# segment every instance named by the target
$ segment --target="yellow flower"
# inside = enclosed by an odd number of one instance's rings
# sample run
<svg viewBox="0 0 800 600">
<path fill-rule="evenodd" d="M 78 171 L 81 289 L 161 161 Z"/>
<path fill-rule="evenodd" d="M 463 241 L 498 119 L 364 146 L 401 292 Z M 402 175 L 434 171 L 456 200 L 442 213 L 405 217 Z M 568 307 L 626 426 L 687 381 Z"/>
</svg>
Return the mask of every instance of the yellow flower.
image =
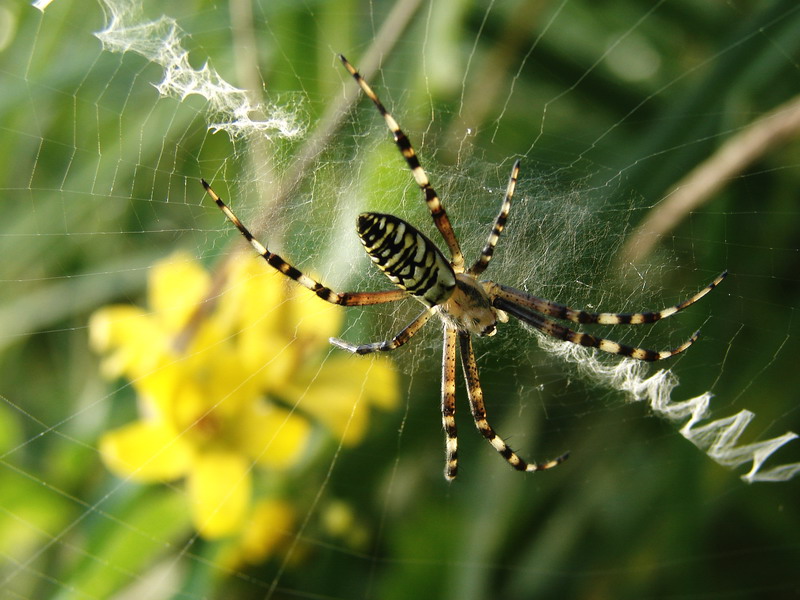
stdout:
<svg viewBox="0 0 800 600">
<path fill-rule="evenodd" d="M 293 539 L 293 529 L 296 519 L 296 510 L 288 503 L 282 500 L 266 499 L 257 502 L 253 508 L 248 524 L 233 543 L 224 547 L 218 561 L 227 568 L 233 571 L 241 570 L 246 564 L 259 564 L 279 550 L 286 548 Z M 290 558 L 295 559 L 298 554 L 303 554 L 302 549 L 295 547 L 293 554 Z"/>
<path fill-rule="evenodd" d="M 140 419 L 104 434 L 99 443 L 102 458 L 115 474 L 140 482 L 165 482 L 185 477 L 193 522 L 203 537 L 214 538 L 239 532 L 246 519 L 264 519 L 263 514 L 280 514 L 283 525 L 293 520 L 277 508 L 252 510 L 253 476 L 284 476 L 308 454 L 315 423 L 321 424 L 347 445 L 359 442 L 366 430 L 370 407 L 392 408 L 397 402 L 396 374 L 385 358 L 355 357 L 332 354 L 327 339 L 341 328 L 343 308 L 325 303 L 250 257 L 229 263 L 225 270 L 227 287 L 216 290 L 209 274 L 187 254 L 177 254 L 152 266 L 148 289 L 148 309 L 125 305 L 103 307 L 90 318 L 90 345 L 104 356 L 101 369 L 107 377 L 126 377 L 137 394 Z M 246 542 L 252 547 L 271 547 L 266 541 L 254 539 L 252 531 Z M 258 531 L 269 531 L 262 523 Z"/>
</svg>

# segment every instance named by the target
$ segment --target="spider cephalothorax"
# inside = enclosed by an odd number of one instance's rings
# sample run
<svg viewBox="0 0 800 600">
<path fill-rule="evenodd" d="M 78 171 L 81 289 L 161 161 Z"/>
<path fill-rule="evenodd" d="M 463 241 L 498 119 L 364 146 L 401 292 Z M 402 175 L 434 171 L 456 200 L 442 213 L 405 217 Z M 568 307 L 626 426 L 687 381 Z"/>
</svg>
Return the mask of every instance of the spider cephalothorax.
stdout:
<svg viewBox="0 0 800 600">
<path fill-rule="evenodd" d="M 331 337 L 332 345 L 357 354 L 393 350 L 406 343 L 435 314 L 441 318 L 444 333 L 442 397 L 442 417 L 446 438 L 446 479 L 456 478 L 458 466 L 455 414 L 455 364 L 458 344 L 472 415 L 478 430 L 513 467 L 522 471 L 546 470 L 564 461 L 567 455 L 542 463 L 525 462 L 498 436 L 488 422 L 471 339 L 471 335 L 492 336 L 497 332 L 497 322 L 506 322 L 509 314 L 546 334 L 565 341 L 647 361 L 661 360 L 682 352 L 696 340 L 697 333 L 675 349 L 658 351 L 629 346 L 573 330 L 553 320 L 560 319 L 577 323 L 618 324 L 651 323 L 674 314 L 699 300 L 722 281 L 727 273 L 723 272 L 704 288 L 683 302 L 659 311 L 635 313 L 595 313 L 571 308 L 492 281 L 479 281 L 477 277 L 487 268 L 507 219 L 519 172 L 519 160 L 514 163 L 501 208 L 479 258 L 468 269 L 446 212 L 406 136 L 373 91 L 344 57 L 340 56 L 342 63 L 380 112 L 423 194 L 435 225 L 443 237 L 451 256 L 449 260 L 430 239 L 406 221 L 392 215 L 377 213 L 362 213 L 357 219 L 357 233 L 371 259 L 398 288 L 393 290 L 373 292 L 336 292 L 307 276 L 253 238 L 249 231 L 203 179 L 203 185 L 222 211 L 256 250 L 271 266 L 310 290 L 325 301 L 346 306 L 359 306 L 391 302 L 413 296 L 425 306 L 423 312 L 390 340 L 358 345 Z"/>
</svg>

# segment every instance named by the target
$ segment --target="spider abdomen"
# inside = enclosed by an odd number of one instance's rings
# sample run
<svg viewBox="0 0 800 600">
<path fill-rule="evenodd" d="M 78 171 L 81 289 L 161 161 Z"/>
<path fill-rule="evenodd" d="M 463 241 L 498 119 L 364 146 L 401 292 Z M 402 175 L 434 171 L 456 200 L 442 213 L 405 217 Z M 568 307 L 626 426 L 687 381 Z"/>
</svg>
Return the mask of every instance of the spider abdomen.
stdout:
<svg viewBox="0 0 800 600">
<path fill-rule="evenodd" d="M 371 259 L 387 276 L 391 281 L 414 296 L 424 304 L 430 307 L 440 304 L 449 298 L 455 288 L 456 280 L 455 274 L 449 262 L 430 239 L 404 220 L 392 215 L 377 213 L 363 213 L 357 217 L 357 233 Z"/>
</svg>

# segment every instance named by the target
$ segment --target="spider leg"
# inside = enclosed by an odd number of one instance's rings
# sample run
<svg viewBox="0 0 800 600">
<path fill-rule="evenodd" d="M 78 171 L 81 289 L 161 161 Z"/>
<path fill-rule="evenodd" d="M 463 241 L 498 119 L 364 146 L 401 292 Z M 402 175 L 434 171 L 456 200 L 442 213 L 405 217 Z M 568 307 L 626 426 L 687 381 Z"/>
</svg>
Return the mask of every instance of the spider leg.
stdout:
<svg viewBox="0 0 800 600">
<path fill-rule="evenodd" d="M 497 243 L 506 223 L 511 206 L 511 202 L 514 192 L 520 167 L 520 161 L 517 159 L 512 168 L 512 172 L 509 179 L 505 196 L 500 211 L 495 220 L 486 244 L 482 250 L 480 256 L 476 262 L 472 265 L 468 271 L 471 275 L 476 276 L 480 275 L 487 267 L 493 255 Z"/>
<path fill-rule="evenodd" d="M 456 367 L 456 339 L 457 333 L 455 328 L 445 323 L 444 330 L 442 373 L 441 406 L 443 427 L 446 435 L 446 453 L 445 476 L 446 480 L 453 480 L 458 474 L 457 428 L 455 419 L 456 405 L 455 389 Z"/>
<path fill-rule="evenodd" d="M 723 281 L 728 274 L 725 270 L 704 288 L 679 304 L 657 311 L 637 313 L 594 313 L 576 309 L 528 294 L 517 289 L 492 282 L 484 282 L 485 286 L 490 295 L 523 307 L 534 310 L 545 315 L 578 323 L 617 324 L 638 324 L 651 323 L 670 316 L 686 308 L 701 299 Z"/>
<path fill-rule="evenodd" d="M 426 309 L 408 325 L 404 328 L 390 340 L 359 345 L 355 345 L 334 337 L 329 338 L 329 342 L 333 345 L 341 349 L 360 355 L 384 351 L 391 351 L 401 346 L 410 340 L 427 322 L 433 314 L 432 309 Z"/>
<path fill-rule="evenodd" d="M 408 297 L 407 293 L 401 289 L 372 292 L 351 292 L 337 293 L 315 280 L 307 276 L 278 255 L 271 252 L 252 236 L 250 232 L 205 180 L 201 179 L 204 188 L 229 220 L 235 225 L 240 232 L 262 258 L 272 267 L 291 279 L 313 292 L 322 299 L 330 303 L 348 306 L 360 306 L 392 302 Z"/>
<path fill-rule="evenodd" d="M 508 463 L 516 469 L 522 471 L 536 471 L 549 469 L 556 466 L 568 458 L 568 452 L 557 458 L 544 463 L 529 463 L 520 458 L 496 433 L 487 421 L 484 401 L 470 335 L 465 332 L 458 332 L 462 364 L 467 386 L 469 400 L 474 421 L 479 431 Z"/>
<path fill-rule="evenodd" d="M 371 88 L 352 65 L 347 60 L 343 55 L 339 55 L 339 59 L 364 92 L 373 102 L 384 119 L 388 128 L 393 135 L 394 141 L 408 165 L 418 185 L 425 195 L 426 202 L 434 222 L 446 243 L 452 255 L 452 264 L 455 272 L 463 272 L 464 266 L 464 258 L 458 242 L 446 212 L 436 192 L 432 186 L 408 138 Z"/>
<path fill-rule="evenodd" d="M 691 338 L 676 348 L 664 351 L 657 351 L 624 345 L 610 340 L 575 331 L 563 326 L 548 318 L 532 312 L 528 308 L 520 306 L 499 297 L 493 300 L 493 305 L 550 336 L 559 339 L 578 345 L 597 348 L 608 353 L 618 354 L 645 361 L 653 361 L 665 359 L 684 351 L 697 339 L 699 332 L 695 332 Z"/>
</svg>

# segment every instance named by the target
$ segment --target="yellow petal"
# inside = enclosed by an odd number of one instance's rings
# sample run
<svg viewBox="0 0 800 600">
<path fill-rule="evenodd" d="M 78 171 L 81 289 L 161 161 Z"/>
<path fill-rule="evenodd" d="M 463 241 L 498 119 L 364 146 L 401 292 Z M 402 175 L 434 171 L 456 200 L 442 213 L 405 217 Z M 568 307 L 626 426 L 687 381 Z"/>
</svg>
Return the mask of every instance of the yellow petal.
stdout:
<svg viewBox="0 0 800 600">
<path fill-rule="evenodd" d="M 176 333 L 180 331 L 208 293 L 211 283 L 210 276 L 200 263 L 187 253 L 178 252 L 166 259 L 155 263 L 149 277 L 148 304 L 158 315 L 162 328 L 171 333 Z"/>
<path fill-rule="evenodd" d="M 96 311 L 89 319 L 89 339 L 92 349 L 99 353 L 106 354 L 102 367 L 104 375 L 109 378 L 125 375 L 131 378 L 135 378 L 152 370 L 164 352 L 166 337 L 154 318 L 137 307 L 125 305 L 114 305 Z"/>
<path fill-rule="evenodd" d="M 241 319 L 239 323 L 241 328 L 254 327 L 272 332 L 280 332 L 292 339 L 297 338 L 327 341 L 328 337 L 338 333 L 344 318 L 343 308 L 324 301 L 308 290 L 279 273 L 259 259 L 232 263 L 226 289 L 222 298 L 226 311 L 233 307 Z"/>
<path fill-rule="evenodd" d="M 242 366 L 250 376 L 256 378 L 265 389 L 273 389 L 281 387 L 285 381 L 292 377 L 297 367 L 298 357 L 300 346 L 285 335 L 278 335 L 273 331 L 268 332 L 256 327 L 249 326 L 240 331 L 236 337 L 236 355 Z"/>
<path fill-rule="evenodd" d="M 141 411 L 148 417 L 159 419 L 169 423 L 178 431 L 183 431 L 200 419 L 208 410 L 208 406 L 205 402 L 200 383 L 194 380 L 192 373 L 188 370 L 185 358 L 180 357 L 136 379 L 133 384 L 139 395 Z"/>
<path fill-rule="evenodd" d="M 316 341 L 326 345 L 329 337 L 339 335 L 344 318 L 344 308 L 340 306 L 322 300 L 314 294 L 298 286 L 293 286 L 290 296 L 289 314 L 287 317 L 294 326 L 294 331 L 298 339 Z"/>
<path fill-rule="evenodd" d="M 345 356 L 331 356 L 330 364 L 325 366 L 334 370 L 341 369 L 350 369 L 356 381 L 364 381 L 364 391 L 371 404 L 386 410 L 394 409 L 400 401 L 398 373 L 395 366 L 390 358 L 378 356 L 363 357 Z M 363 358 L 354 365 L 354 359 Z"/>
<path fill-rule="evenodd" d="M 188 481 L 188 487 L 193 521 L 199 533 L 208 540 L 232 534 L 241 528 L 250 503 L 251 495 L 251 484 L 250 461 L 242 455 L 236 453 L 221 451 L 212 451 L 197 456 L 192 466 Z"/>
<path fill-rule="evenodd" d="M 206 326 L 200 326 L 196 334 L 195 342 L 185 354 L 170 356 L 157 368 L 135 380 L 133 385 L 139 394 L 142 406 L 147 412 L 169 422 L 180 431 L 190 428 L 206 429 L 206 433 L 214 433 L 208 427 L 215 429 L 224 421 L 239 413 L 241 405 L 252 400 L 257 393 L 258 385 L 243 368 L 238 357 L 231 352 L 232 344 L 225 343 L 195 351 L 195 347 L 204 347 Z"/>
<path fill-rule="evenodd" d="M 240 551 L 241 558 L 245 561 L 254 564 L 260 563 L 273 554 L 280 545 L 286 543 L 291 537 L 292 533 L 291 529 L 295 519 L 295 509 L 285 501 L 268 499 L 259 502 L 253 511 L 242 537 Z"/>
<path fill-rule="evenodd" d="M 295 464 L 305 453 L 311 431 L 311 427 L 307 420 L 295 412 L 293 413 L 283 408 L 263 402 L 254 402 L 250 410 L 243 417 L 240 423 L 239 433 L 243 449 L 250 457 L 261 465 L 277 469 L 287 468 Z"/>
<path fill-rule="evenodd" d="M 366 431 L 370 405 L 374 404 L 386 408 L 396 405 L 398 398 L 396 373 L 387 359 L 379 357 L 349 356 L 339 356 L 328 357 L 321 370 L 307 373 L 305 377 L 298 378 L 286 386 L 292 397 L 298 399 L 300 409 L 320 421 L 347 445 L 359 443 Z"/>
<path fill-rule="evenodd" d="M 237 328 L 245 328 L 251 326 L 274 331 L 282 324 L 285 317 L 283 305 L 286 299 L 287 284 L 291 284 L 283 274 L 277 272 L 262 260 L 257 257 L 248 256 L 239 261 L 231 263 L 226 288 L 221 297 L 220 312 L 231 311 L 236 319 Z"/>
<path fill-rule="evenodd" d="M 193 452 L 185 437 L 179 435 L 171 428 L 160 422 L 137 421 L 108 432 L 101 437 L 99 445 L 101 455 L 108 468 L 119 476 L 142 482 L 171 481 L 184 475 L 187 471 L 192 459 Z"/>
</svg>

